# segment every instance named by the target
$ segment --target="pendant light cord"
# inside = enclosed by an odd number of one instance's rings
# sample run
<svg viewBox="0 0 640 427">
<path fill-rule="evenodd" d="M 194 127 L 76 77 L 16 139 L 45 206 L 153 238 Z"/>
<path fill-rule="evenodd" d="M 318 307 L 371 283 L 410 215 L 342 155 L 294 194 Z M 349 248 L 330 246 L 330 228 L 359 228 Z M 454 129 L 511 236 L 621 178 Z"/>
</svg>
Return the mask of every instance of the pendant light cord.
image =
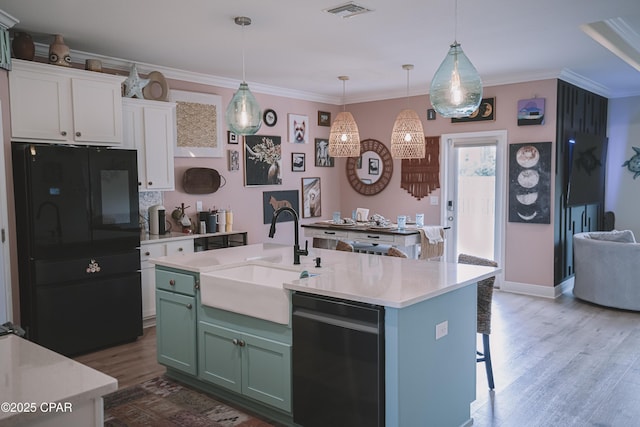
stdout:
<svg viewBox="0 0 640 427">
<path fill-rule="evenodd" d="M 455 0 L 454 5 L 454 44 L 457 44 L 457 27 L 458 21 L 457 23 L 458 9 L 458 2 L 459 1 Z"/>
<path fill-rule="evenodd" d="M 407 74 L 407 80 L 406 95 L 406 99 L 407 109 L 409 106 L 409 78 L 410 68 L 408 67 L 406 68 Z"/>
<path fill-rule="evenodd" d="M 242 73 L 243 83 L 246 83 L 245 70 L 245 23 L 242 23 Z"/>
<path fill-rule="evenodd" d="M 345 93 L 346 79 L 344 79 L 342 80 L 343 84 L 343 91 L 342 98 L 343 108 L 343 112 L 347 111 L 346 110 L 346 104 Z"/>
</svg>

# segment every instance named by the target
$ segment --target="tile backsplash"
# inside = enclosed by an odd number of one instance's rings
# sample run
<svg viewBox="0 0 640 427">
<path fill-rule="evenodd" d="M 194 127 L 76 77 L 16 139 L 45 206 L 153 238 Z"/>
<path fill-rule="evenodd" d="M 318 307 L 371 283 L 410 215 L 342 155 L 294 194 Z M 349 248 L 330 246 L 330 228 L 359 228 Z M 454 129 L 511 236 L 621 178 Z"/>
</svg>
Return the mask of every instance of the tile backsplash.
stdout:
<svg viewBox="0 0 640 427">
<path fill-rule="evenodd" d="M 141 230 L 145 232 L 149 232 L 148 211 L 149 207 L 156 205 L 163 205 L 163 193 L 160 191 L 146 191 L 139 193 L 139 221 Z"/>
</svg>

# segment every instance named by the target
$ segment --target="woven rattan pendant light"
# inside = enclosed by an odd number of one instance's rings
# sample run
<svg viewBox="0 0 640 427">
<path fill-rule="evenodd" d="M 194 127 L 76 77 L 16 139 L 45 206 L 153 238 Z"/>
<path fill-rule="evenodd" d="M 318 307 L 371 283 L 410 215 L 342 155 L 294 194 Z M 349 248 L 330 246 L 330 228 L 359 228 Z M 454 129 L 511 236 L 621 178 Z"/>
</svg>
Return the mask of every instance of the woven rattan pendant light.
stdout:
<svg viewBox="0 0 640 427">
<path fill-rule="evenodd" d="M 340 76 L 337 78 L 343 82 L 343 111 L 338 114 L 331 125 L 328 151 L 330 156 L 335 157 L 356 157 L 360 156 L 360 139 L 358 127 L 351 113 L 345 111 L 345 105 L 344 101 L 345 93 L 345 87 L 346 81 L 350 78 L 347 76 Z"/>
<path fill-rule="evenodd" d="M 393 128 L 391 138 L 391 154 L 393 158 L 400 159 L 425 158 L 425 144 L 423 127 L 418 114 L 413 110 L 408 108 L 401 111 L 396 118 Z M 409 72 L 413 69 L 413 65 L 406 64 L 401 67 L 407 71 L 407 105 L 409 94 Z"/>
</svg>

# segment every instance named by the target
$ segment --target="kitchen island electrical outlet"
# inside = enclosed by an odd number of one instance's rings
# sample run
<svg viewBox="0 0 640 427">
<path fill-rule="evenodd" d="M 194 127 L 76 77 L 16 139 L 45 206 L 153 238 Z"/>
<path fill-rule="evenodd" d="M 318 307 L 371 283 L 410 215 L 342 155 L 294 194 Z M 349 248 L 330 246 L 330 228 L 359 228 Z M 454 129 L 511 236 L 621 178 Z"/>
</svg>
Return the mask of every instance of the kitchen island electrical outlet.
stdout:
<svg viewBox="0 0 640 427">
<path fill-rule="evenodd" d="M 448 321 L 444 321 L 436 325 L 435 332 L 436 337 L 435 335 L 436 340 L 440 339 L 448 334 Z"/>
<path fill-rule="evenodd" d="M 203 210 L 203 206 L 202 201 L 196 201 L 196 208 L 197 212 L 202 212 Z"/>
</svg>

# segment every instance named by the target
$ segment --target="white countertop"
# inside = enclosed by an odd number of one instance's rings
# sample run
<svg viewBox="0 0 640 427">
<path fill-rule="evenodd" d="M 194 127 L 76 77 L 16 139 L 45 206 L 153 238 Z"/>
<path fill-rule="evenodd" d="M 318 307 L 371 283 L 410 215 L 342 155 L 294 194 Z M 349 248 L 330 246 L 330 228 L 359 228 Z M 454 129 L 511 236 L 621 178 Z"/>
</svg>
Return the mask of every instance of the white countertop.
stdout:
<svg viewBox="0 0 640 427">
<path fill-rule="evenodd" d="M 284 284 L 284 288 L 293 290 L 398 308 L 403 308 L 463 287 L 492 276 L 501 271 L 497 268 L 391 257 L 313 248 L 309 250 L 309 256 L 301 256 L 301 265 L 293 266 L 293 246 L 264 243 L 152 259 L 151 262 L 158 265 L 200 273 L 211 271 L 230 265 L 252 262 L 268 265 L 272 263 L 301 271 L 306 270 L 315 276 Z M 321 268 L 315 268 L 315 257 L 321 257 Z"/>
<path fill-rule="evenodd" d="M 0 425 L 4 426 L 17 425 L 29 419 L 50 415 L 51 414 L 40 410 L 41 403 L 69 403 L 74 406 L 117 390 L 117 380 L 98 371 L 13 334 L 0 336 L 0 404 L 8 403 L 35 404 L 36 412 L 9 412 L 0 409 Z"/>
<path fill-rule="evenodd" d="M 170 232 L 163 235 L 155 235 L 147 233 L 143 233 L 140 238 L 141 244 L 156 243 L 161 242 L 175 241 L 202 238 L 213 237 L 238 234 L 245 233 L 245 231 L 235 230 L 237 231 L 226 232 L 206 233 L 202 234 L 192 233 L 191 234 L 178 232 Z"/>
</svg>

